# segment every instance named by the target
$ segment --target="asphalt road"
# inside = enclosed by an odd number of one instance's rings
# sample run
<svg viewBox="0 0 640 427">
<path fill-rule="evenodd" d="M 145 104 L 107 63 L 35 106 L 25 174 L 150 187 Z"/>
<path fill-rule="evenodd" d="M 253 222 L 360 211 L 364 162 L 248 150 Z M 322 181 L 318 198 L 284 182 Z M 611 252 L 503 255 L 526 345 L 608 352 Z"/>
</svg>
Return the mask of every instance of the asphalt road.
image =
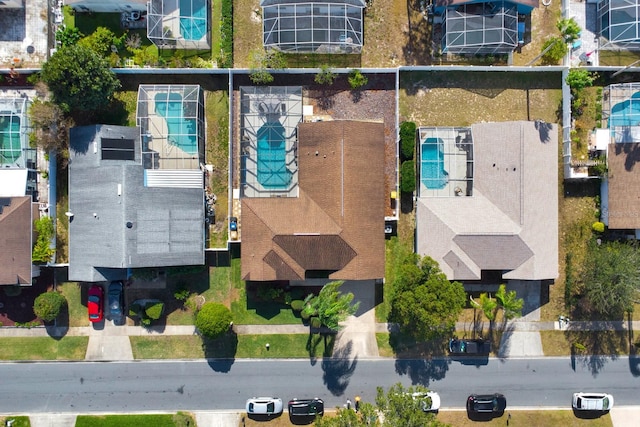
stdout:
<svg viewBox="0 0 640 427">
<path fill-rule="evenodd" d="M 633 367 L 628 357 L 614 359 L 608 358 L 577 360 L 574 369 L 569 358 L 512 359 L 506 360 L 492 359 L 485 365 L 467 365 L 445 359 L 405 361 L 381 360 L 333 361 L 287 360 L 239 360 L 232 362 L 183 361 L 102 363 L 96 362 L 0 363 L 0 413 L 77 412 L 124 412 L 166 410 L 242 410 L 247 396 L 277 396 L 285 400 L 294 397 L 322 397 L 329 407 L 342 405 L 347 399 L 359 394 L 364 401 L 373 401 L 377 386 L 388 386 L 400 381 L 406 385 L 421 383 L 440 393 L 443 407 L 463 407 L 468 393 L 500 392 L 506 395 L 509 407 L 538 406 L 569 407 L 573 391 L 605 391 L 614 394 L 616 405 L 639 405 L 640 378 L 635 359 Z"/>
</svg>

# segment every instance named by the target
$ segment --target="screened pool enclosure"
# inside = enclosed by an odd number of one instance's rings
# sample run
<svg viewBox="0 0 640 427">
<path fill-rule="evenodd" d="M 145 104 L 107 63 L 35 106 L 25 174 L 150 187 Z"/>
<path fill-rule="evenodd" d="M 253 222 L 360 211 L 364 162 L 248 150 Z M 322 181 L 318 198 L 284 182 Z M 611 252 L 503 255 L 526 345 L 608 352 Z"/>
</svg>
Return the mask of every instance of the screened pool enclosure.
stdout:
<svg viewBox="0 0 640 427">
<path fill-rule="evenodd" d="M 640 49 L 640 6 L 636 0 L 603 0 L 598 3 L 598 10 L 597 14 L 600 34 L 600 49 L 613 49 L 617 48 Z"/>
<path fill-rule="evenodd" d="M 147 3 L 147 36 L 157 47 L 172 49 L 178 48 L 185 49 L 209 49 L 210 19 L 210 0 L 152 0 Z"/>
</svg>

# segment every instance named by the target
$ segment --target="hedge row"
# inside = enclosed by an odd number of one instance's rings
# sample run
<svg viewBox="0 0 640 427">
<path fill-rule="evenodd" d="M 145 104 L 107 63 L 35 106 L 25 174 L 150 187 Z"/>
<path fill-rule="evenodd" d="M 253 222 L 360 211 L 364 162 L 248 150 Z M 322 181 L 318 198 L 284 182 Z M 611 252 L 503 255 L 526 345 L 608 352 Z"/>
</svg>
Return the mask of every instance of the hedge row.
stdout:
<svg viewBox="0 0 640 427">
<path fill-rule="evenodd" d="M 403 122 L 400 126 L 400 130 L 399 134 L 400 140 L 400 146 L 401 162 L 408 160 L 412 160 L 414 157 L 415 146 L 416 136 L 416 124 L 413 122 Z"/>
<path fill-rule="evenodd" d="M 221 36 L 221 56 L 218 60 L 218 66 L 222 68 L 233 68 L 233 0 L 222 0 Z"/>
</svg>

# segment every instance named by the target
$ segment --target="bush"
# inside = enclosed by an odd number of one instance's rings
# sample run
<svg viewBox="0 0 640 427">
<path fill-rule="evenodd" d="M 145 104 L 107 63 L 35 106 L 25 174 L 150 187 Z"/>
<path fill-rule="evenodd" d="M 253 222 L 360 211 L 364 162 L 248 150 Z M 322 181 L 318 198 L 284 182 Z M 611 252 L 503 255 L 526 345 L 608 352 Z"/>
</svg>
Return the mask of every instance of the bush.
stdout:
<svg viewBox="0 0 640 427">
<path fill-rule="evenodd" d="M 602 233 L 605 231 L 605 227 L 604 223 L 598 221 L 593 223 L 592 226 L 593 231 L 597 232 L 598 233 Z"/>
<path fill-rule="evenodd" d="M 548 48 L 550 49 L 542 55 L 542 63 L 546 65 L 555 65 L 559 63 L 564 57 L 567 53 L 568 49 L 566 44 L 561 37 L 554 37 L 549 39 L 544 43 L 542 47 L 542 51 L 544 51 Z"/>
<path fill-rule="evenodd" d="M 176 289 L 174 293 L 174 298 L 184 304 L 187 299 L 189 298 L 190 294 L 190 292 L 185 282 L 179 282 L 176 287 Z"/>
<path fill-rule="evenodd" d="M 147 317 L 152 320 L 158 320 L 161 316 L 163 312 L 164 308 L 164 303 L 160 302 L 156 303 L 154 303 L 146 307 L 145 306 L 145 311 L 146 317 Z"/>
<path fill-rule="evenodd" d="M 291 309 L 296 312 L 301 312 L 304 307 L 304 301 L 302 300 L 295 300 L 291 301 Z"/>
<path fill-rule="evenodd" d="M 56 319 L 67 302 L 64 296 L 57 292 L 45 292 L 37 297 L 34 302 L 34 314 L 44 321 L 52 321 Z"/>
<path fill-rule="evenodd" d="M 410 160 L 402 163 L 401 169 L 400 180 L 400 188 L 401 192 L 407 193 L 411 193 L 415 191 L 416 185 L 416 180 L 414 164 L 414 160 Z"/>
<path fill-rule="evenodd" d="M 337 76 L 331 69 L 328 65 L 322 65 L 320 68 L 320 72 L 315 76 L 314 81 L 318 84 L 325 85 L 329 86 L 333 84 Z"/>
<path fill-rule="evenodd" d="M 44 263 L 51 261 L 54 251 L 54 250 L 51 246 L 51 240 L 54 234 L 54 229 L 52 217 L 44 216 L 35 221 L 35 226 L 37 233 L 37 238 L 32 253 L 32 261 Z"/>
<path fill-rule="evenodd" d="M 414 122 L 403 122 L 400 127 L 400 151 L 402 161 L 411 160 L 414 158 L 415 145 L 416 135 L 416 126 Z"/>
<path fill-rule="evenodd" d="M 310 326 L 313 328 L 320 328 L 322 325 L 322 323 L 319 317 L 312 317 L 310 321 Z"/>
<path fill-rule="evenodd" d="M 272 287 L 268 285 L 258 286 L 257 293 L 257 297 L 264 301 L 272 301 L 277 299 L 283 294 L 284 290 L 278 287 Z"/>
<path fill-rule="evenodd" d="M 197 314 L 195 324 L 196 327 L 203 336 L 214 339 L 228 331 L 232 320 L 232 316 L 230 310 L 225 306 L 219 303 L 212 302 L 208 302 L 203 305 L 201 309 Z"/>
<path fill-rule="evenodd" d="M 220 56 L 217 60 L 219 68 L 233 68 L 233 0 L 222 0 L 221 27 L 220 31 L 221 33 L 221 51 Z"/>
<path fill-rule="evenodd" d="M 131 317 L 135 317 L 140 316 L 142 309 L 142 307 L 137 303 L 132 303 L 129 307 L 129 316 Z"/>
<path fill-rule="evenodd" d="M 307 310 L 302 310 L 300 314 L 301 314 L 301 318 L 305 321 L 308 321 L 311 317 L 312 313 L 311 313 Z"/>
<path fill-rule="evenodd" d="M 352 69 L 349 74 L 348 79 L 349 84 L 352 90 L 358 89 L 364 86 L 368 83 L 368 78 L 361 73 L 359 69 Z"/>
</svg>

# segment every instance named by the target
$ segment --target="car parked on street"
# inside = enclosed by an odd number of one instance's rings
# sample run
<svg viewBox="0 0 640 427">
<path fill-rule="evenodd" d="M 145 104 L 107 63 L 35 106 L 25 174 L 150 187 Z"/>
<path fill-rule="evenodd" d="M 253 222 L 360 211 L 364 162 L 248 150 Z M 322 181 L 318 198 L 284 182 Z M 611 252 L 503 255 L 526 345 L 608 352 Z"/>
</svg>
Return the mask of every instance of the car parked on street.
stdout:
<svg viewBox="0 0 640 427">
<path fill-rule="evenodd" d="M 314 418 L 317 416 L 322 416 L 324 413 L 324 404 L 323 400 L 318 398 L 308 399 L 302 399 L 294 398 L 288 402 L 288 407 L 289 417 L 298 419 L 299 418 Z"/>
<path fill-rule="evenodd" d="M 614 400 L 612 395 L 604 393 L 588 393 L 578 392 L 580 393 L 573 393 L 572 406 L 574 410 L 585 411 L 601 411 L 599 412 L 609 411 L 613 406 Z"/>
<path fill-rule="evenodd" d="M 248 414 L 265 415 L 269 416 L 282 413 L 283 409 L 283 403 L 280 398 L 272 397 L 254 397 L 246 400 L 246 411 Z"/>
<path fill-rule="evenodd" d="M 101 322 L 103 319 L 104 293 L 103 287 L 99 285 L 92 285 L 88 291 L 88 298 L 87 303 L 88 315 L 90 322 L 94 323 Z"/>
<path fill-rule="evenodd" d="M 492 394 L 473 394 L 468 397 L 466 406 L 469 414 L 493 414 L 498 415 L 503 413 L 506 408 L 506 399 L 504 395 L 497 393 Z"/>
<path fill-rule="evenodd" d="M 452 338 L 449 340 L 448 349 L 450 354 L 459 356 L 464 355 L 473 355 L 480 356 L 489 354 L 491 350 L 491 344 L 489 340 L 477 339 L 464 339 Z"/>
<path fill-rule="evenodd" d="M 124 316 L 124 286 L 122 281 L 114 281 L 110 283 L 108 290 L 108 300 L 110 315 L 114 322 L 121 322 Z"/>
</svg>

